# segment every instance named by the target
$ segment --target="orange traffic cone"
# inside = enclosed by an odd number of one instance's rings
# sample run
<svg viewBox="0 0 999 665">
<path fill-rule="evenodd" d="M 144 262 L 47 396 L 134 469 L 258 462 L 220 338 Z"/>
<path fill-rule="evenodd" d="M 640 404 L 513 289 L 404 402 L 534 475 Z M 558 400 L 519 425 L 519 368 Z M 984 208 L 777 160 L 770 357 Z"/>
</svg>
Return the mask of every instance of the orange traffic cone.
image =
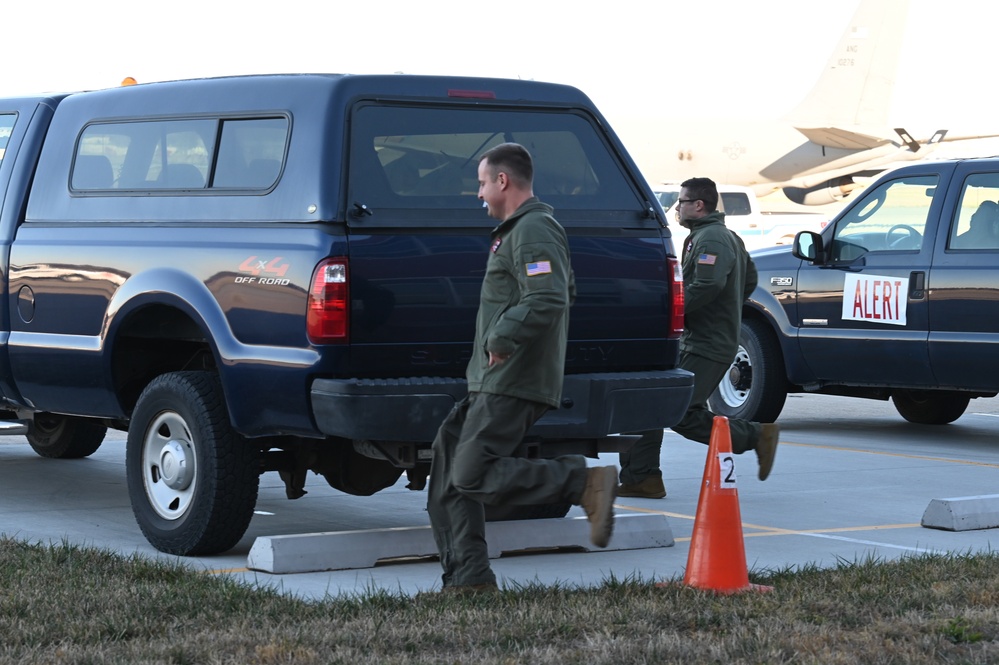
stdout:
<svg viewBox="0 0 999 665">
<path fill-rule="evenodd" d="M 732 447 L 728 419 L 722 416 L 714 416 L 713 425 L 694 525 L 684 580 L 685 585 L 727 595 L 747 591 L 770 591 L 774 587 L 750 584 L 748 577 Z"/>
</svg>

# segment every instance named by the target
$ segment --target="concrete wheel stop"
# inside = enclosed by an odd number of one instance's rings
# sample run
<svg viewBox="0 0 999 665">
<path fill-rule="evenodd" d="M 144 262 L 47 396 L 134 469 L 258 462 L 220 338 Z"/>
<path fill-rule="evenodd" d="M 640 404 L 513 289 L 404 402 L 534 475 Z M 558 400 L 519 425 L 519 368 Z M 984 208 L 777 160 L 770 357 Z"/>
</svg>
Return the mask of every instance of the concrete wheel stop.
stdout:
<svg viewBox="0 0 999 665">
<path fill-rule="evenodd" d="M 249 551 L 247 567 L 262 572 L 282 574 L 365 568 L 371 568 L 380 562 L 437 556 L 437 549 L 429 526 L 422 526 L 307 534 L 258 537 Z M 486 533 L 490 558 L 497 558 L 505 554 L 573 550 L 593 552 L 669 547 L 674 546 L 674 538 L 666 516 L 654 514 L 615 515 L 614 533 L 608 548 L 597 548 L 589 541 L 589 524 L 585 517 L 496 522 L 486 523 Z"/>
</svg>

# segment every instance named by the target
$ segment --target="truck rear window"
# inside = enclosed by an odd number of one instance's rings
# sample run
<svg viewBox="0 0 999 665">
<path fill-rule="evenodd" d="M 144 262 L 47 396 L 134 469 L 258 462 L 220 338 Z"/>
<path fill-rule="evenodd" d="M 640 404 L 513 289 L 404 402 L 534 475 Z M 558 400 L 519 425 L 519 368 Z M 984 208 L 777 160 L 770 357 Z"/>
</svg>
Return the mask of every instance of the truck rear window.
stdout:
<svg viewBox="0 0 999 665">
<path fill-rule="evenodd" d="M 355 109 L 352 125 L 350 171 L 350 199 L 375 209 L 466 209 L 476 207 L 478 159 L 484 152 L 503 142 L 521 143 L 531 152 L 535 163 L 534 193 L 557 210 L 574 209 L 597 210 L 632 210 L 641 204 L 610 147 L 604 142 L 589 118 L 579 113 L 468 108 L 414 107 L 365 105 Z"/>
<path fill-rule="evenodd" d="M 165 190 L 244 189 L 266 189 L 275 183 L 281 170 L 287 142 L 289 122 L 287 118 L 191 118 L 91 124 L 84 129 L 78 143 L 71 178 L 72 189 L 77 191 L 98 190 L 120 190 L 147 193 Z"/>
</svg>

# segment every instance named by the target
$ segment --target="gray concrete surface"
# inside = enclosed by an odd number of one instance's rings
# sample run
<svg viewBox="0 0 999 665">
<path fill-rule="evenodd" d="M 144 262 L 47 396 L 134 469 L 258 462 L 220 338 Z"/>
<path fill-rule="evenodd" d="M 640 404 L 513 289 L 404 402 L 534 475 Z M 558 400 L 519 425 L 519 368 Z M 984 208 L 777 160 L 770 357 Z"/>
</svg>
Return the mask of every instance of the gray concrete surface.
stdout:
<svg viewBox="0 0 999 665">
<path fill-rule="evenodd" d="M 906 424 L 888 403 L 809 395 L 791 396 L 781 417 L 782 435 L 774 472 L 765 483 L 757 480 L 753 453 L 738 457 L 738 490 L 748 570 L 778 570 L 814 565 L 826 567 L 871 558 L 890 559 L 923 552 L 965 553 L 994 550 L 999 543 L 999 532 L 993 529 L 949 531 L 921 527 L 921 517 L 933 499 L 992 495 L 999 489 L 999 404 L 994 400 L 975 400 L 964 417 L 949 426 L 931 427 Z M 364 593 L 374 588 L 409 594 L 439 588 L 440 565 L 433 559 L 410 559 L 369 568 L 294 574 L 270 574 L 248 569 L 248 553 L 258 537 L 428 525 L 425 493 L 406 490 L 403 482 L 372 497 L 352 497 L 331 489 L 317 476 L 310 476 L 305 497 L 288 502 L 276 473 L 263 475 L 257 512 L 244 539 L 231 552 L 215 557 L 177 558 L 157 552 L 144 540 L 131 514 L 124 474 L 124 434 L 113 433 L 97 453 L 85 460 L 50 460 L 37 457 L 22 436 L 0 436 L 0 533 L 34 542 L 66 542 L 161 559 L 181 561 L 190 566 L 309 599 Z M 673 579 L 683 577 L 707 447 L 683 439 L 667 430 L 662 459 L 668 495 L 664 500 L 618 499 L 618 514 L 653 514 L 666 516 L 676 542 L 673 546 L 621 551 L 535 553 L 494 559 L 492 565 L 503 584 L 597 585 L 609 578 Z M 593 463 L 616 464 L 616 454 Z M 583 514 L 574 507 L 571 518 Z"/>
</svg>

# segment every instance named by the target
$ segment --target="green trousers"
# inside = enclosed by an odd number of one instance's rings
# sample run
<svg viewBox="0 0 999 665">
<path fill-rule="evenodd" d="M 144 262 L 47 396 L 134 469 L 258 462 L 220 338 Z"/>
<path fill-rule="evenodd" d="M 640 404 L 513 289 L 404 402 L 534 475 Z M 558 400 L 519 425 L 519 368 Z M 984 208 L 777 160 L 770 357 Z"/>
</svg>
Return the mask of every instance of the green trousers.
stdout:
<svg viewBox="0 0 999 665">
<path fill-rule="evenodd" d="M 681 421 L 671 429 L 688 439 L 709 444 L 715 414 L 708 407 L 708 399 L 730 368 L 731 363 L 722 363 L 700 356 L 688 353 L 681 353 L 679 367 L 694 373 L 694 388 L 690 406 Z M 636 484 L 650 476 L 661 475 L 660 462 L 663 430 L 635 433 L 641 435 L 640 440 L 633 445 L 629 452 L 620 454 L 620 479 L 622 484 Z M 760 434 L 760 423 L 730 417 L 729 424 L 733 453 L 739 454 L 754 449 Z"/>
<path fill-rule="evenodd" d="M 457 403 L 442 424 L 434 441 L 427 507 L 443 570 L 442 580 L 445 587 L 494 583 L 496 578 L 489 564 L 485 533 L 484 504 L 529 505 L 563 502 L 579 503 L 585 487 L 587 470 L 585 457 L 577 455 L 548 459 L 532 459 L 512 457 L 528 430 L 548 409 L 546 405 L 512 397 L 482 393 L 472 393 Z"/>
</svg>

